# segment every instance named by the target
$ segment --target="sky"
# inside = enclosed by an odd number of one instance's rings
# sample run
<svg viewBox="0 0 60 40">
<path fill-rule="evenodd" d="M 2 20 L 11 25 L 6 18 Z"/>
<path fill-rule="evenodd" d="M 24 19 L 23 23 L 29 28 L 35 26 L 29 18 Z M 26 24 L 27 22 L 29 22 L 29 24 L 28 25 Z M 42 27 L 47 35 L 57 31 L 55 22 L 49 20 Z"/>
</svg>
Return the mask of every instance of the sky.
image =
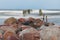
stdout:
<svg viewBox="0 0 60 40">
<path fill-rule="evenodd" d="M 0 0 L 0 9 L 60 9 L 60 0 Z"/>
</svg>

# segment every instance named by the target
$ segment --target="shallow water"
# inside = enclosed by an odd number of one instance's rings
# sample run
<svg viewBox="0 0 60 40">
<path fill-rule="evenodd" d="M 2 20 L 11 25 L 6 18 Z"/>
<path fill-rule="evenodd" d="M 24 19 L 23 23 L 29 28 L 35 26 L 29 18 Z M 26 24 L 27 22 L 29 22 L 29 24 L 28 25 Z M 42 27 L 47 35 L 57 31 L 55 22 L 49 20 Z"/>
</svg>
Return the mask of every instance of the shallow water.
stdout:
<svg viewBox="0 0 60 40">
<path fill-rule="evenodd" d="M 56 24 L 60 25 L 60 18 L 51 18 L 47 20 L 49 21 L 47 22 L 52 22 Z"/>
</svg>

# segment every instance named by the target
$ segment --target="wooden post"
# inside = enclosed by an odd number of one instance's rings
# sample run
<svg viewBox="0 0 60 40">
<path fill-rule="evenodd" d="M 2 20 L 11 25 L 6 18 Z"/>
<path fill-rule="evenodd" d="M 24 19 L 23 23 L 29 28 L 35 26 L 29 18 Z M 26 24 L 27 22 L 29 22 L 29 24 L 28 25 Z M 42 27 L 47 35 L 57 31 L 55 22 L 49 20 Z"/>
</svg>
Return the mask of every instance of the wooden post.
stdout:
<svg viewBox="0 0 60 40">
<path fill-rule="evenodd" d="M 39 11 L 39 15 L 42 16 L 43 14 L 41 8 Z"/>
<path fill-rule="evenodd" d="M 46 24 L 48 22 L 47 17 L 46 15 Z"/>
<path fill-rule="evenodd" d="M 23 16 L 27 15 L 26 14 L 26 10 L 23 10 Z"/>
<path fill-rule="evenodd" d="M 44 19 L 45 15 L 43 13 L 43 21 L 46 20 Z"/>
<path fill-rule="evenodd" d="M 30 14 L 30 9 L 27 10 L 28 14 Z"/>
</svg>

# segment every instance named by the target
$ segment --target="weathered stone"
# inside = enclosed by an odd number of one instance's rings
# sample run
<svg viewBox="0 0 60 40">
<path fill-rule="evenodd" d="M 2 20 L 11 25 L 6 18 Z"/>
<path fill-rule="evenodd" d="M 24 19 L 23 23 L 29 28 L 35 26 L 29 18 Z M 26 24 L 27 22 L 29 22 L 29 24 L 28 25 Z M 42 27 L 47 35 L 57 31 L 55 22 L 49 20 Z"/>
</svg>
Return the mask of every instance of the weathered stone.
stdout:
<svg viewBox="0 0 60 40">
<path fill-rule="evenodd" d="M 19 36 L 23 39 L 21 40 L 40 40 L 40 34 L 36 29 L 32 28 L 30 28 L 23 30 L 20 34 Z"/>
<path fill-rule="evenodd" d="M 60 31 L 59 27 L 55 27 L 51 26 L 50 27 L 46 27 L 46 28 L 41 30 L 40 32 L 40 36 L 42 40 L 60 40 Z"/>
</svg>

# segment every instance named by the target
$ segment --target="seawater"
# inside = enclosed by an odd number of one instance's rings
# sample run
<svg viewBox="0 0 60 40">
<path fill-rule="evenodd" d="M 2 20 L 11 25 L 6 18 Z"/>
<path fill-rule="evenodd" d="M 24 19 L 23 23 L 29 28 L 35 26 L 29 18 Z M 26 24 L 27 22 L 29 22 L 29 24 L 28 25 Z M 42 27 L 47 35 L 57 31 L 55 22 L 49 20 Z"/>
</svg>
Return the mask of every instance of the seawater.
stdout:
<svg viewBox="0 0 60 40">
<path fill-rule="evenodd" d="M 47 15 L 49 18 L 48 17 L 48 22 L 50 22 L 60 25 L 60 15 Z M 30 15 L 26 15 L 26 17 L 30 16 L 31 17 L 40 17 L 39 14 L 32 14 Z M 0 18 L 0 19 L 0 25 L 5 23 L 3 22 L 7 19 L 5 18 Z M 0 14 L 0 17 L 2 16 L 6 16 L 4 17 L 9 16 L 9 15 Z M 11 14 L 10 16 L 12 16 Z M 53 18 L 51 17 L 53 16 Z M 45 17 L 45 19 L 46 19 L 46 18 Z"/>
<path fill-rule="evenodd" d="M 60 18 L 48 18 L 48 22 L 52 22 L 56 24 L 60 25 Z M 0 25 L 5 23 L 3 22 L 7 19 L 1 18 L 0 19 Z"/>
</svg>

